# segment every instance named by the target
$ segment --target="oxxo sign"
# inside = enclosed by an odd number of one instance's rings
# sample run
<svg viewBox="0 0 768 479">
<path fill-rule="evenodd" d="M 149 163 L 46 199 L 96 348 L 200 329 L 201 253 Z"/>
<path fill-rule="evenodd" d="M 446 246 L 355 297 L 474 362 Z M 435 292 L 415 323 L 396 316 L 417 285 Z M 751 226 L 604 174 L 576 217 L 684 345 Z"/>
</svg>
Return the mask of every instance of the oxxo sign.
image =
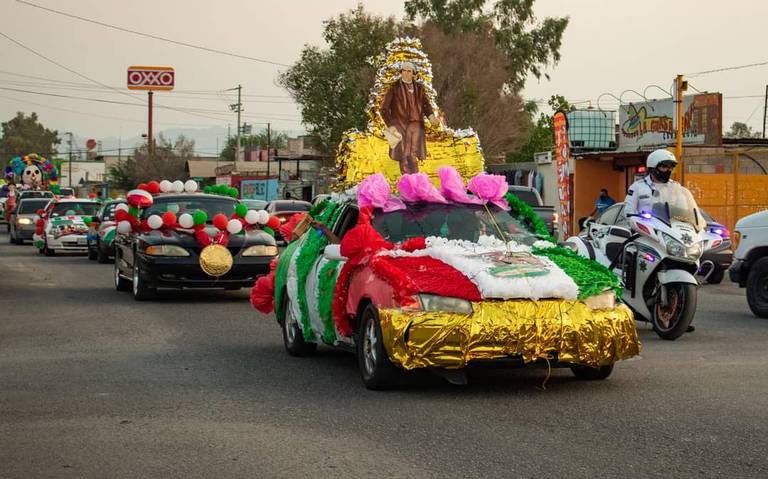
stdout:
<svg viewBox="0 0 768 479">
<path fill-rule="evenodd" d="M 175 70 L 171 67 L 130 66 L 127 71 L 127 88 L 133 90 L 173 90 L 175 83 Z"/>
</svg>

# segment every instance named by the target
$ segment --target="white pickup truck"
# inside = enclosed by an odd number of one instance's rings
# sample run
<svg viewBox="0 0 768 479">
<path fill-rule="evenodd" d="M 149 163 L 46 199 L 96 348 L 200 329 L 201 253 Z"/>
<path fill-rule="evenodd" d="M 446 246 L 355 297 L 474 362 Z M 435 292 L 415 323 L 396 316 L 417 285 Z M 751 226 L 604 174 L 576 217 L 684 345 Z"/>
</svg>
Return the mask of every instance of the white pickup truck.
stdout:
<svg viewBox="0 0 768 479">
<path fill-rule="evenodd" d="M 768 318 L 768 209 L 742 218 L 736 224 L 734 234 L 734 240 L 737 245 L 734 255 L 734 260 L 729 270 L 729 274 L 731 281 L 738 283 L 740 287 L 746 287 L 749 307 L 756 316 L 763 318 Z"/>
</svg>

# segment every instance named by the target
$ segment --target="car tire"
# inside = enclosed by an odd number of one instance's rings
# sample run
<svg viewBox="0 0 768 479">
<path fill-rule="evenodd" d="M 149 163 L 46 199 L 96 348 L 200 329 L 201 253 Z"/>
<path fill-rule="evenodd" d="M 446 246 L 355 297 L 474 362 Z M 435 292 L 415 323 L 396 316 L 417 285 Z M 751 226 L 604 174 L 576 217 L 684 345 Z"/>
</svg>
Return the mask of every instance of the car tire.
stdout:
<svg viewBox="0 0 768 479">
<path fill-rule="evenodd" d="M 724 278 L 725 273 L 725 269 L 715 267 L 714 271 L 710 274 L 706 281 L 707 284 L 720 284 Z"/>
<path fill-rule="evenodd" d="M 130 281 L 120 276 L 119 261 L 117 254 L 116 255 L 114 273 L 114 281 L 116 290 L 122 292 L 130 291 L 132 286 Z"/>
<path fill-rule="evenodd" d="M 754 315 L 761 318 L 768 318 L 768 257 L 764 257 L 755 262 L 750 269 L 747 280 L 746 293 L 748 304 Z"/>
<path fill-rule="evenodd" d="M 49 248 L 47 244 L 47 242 L 44 246 L 44 248 L 43 252 L 45 256 L 51 257 L 55 255 L 55 250 Z"/>
<path fill-rule="evenodd" d="M 147 286 L 145 280 L 141 276 L 141 269 L 135 254 L 134 253 L 133 279 L 131 283 L 133 296 L 136 301 L 146 301 L 154 298 L 156 293 L 156 289 Z"/>
<path fill-rule="evenodd" d="M 105 251 L 104 250 L 100 242 L 96 242 L 96 258 L 98 262 L 98 263 L 105 264 L 109 262 L 109 254 Z"/>
<path fill-rule="evenodd" d="M 356 339 L 358 362 L 362 380 L 366 388 L 373 390 L 383 390 L 392 389 L 400 386 L 403 375 L 403 371 L 397 367 L 391 362 L 384 346 L 377 308 L 370 303 L 364 310 L 360 319 L 360 327 Z"/>
<path fill-rule="evenodd" d="M 280 320 L 285 350 L 289 355 L 297 357 L 307 356 L 313 354 L 317 348 L 317 344 L 305 341 L 302 331 L 298 323 L 298 319 L 293 317 L 292 310 L 290 306 L 290 297 L 284 292 L 281 309 Z"/>
<path fill-rule="evenodd" d="M 592 367 L 581 365 L 575 365 L 570 367 L 571 370 L 575 377 L 580 380 L 603 380 L 609 377 L 613 371 L 614 365 L 611 364 L 606 366 Z"/>
</svg>

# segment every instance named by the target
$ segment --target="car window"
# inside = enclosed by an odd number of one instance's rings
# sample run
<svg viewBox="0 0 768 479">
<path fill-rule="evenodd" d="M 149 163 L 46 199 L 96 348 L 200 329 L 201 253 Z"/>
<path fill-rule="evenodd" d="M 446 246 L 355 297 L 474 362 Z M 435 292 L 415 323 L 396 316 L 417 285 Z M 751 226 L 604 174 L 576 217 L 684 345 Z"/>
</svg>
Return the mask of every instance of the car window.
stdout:
<svg viewBox="0 0 768 479">
<path fill-rule="evenodd" d="M 623 204 L 619 204 L 611 206 L 607 209 L 597 218 L 596 222 L 601 224 L 612 225 L 616 223 L 618 214 L 623 207 Z"/>
<path fill-rule="evenodd" d="M 510 189 L 509 192 L 515 195 L 521 200 L 530 206 L 536 206 L 536 207 L 540 206 L 538 198 L 535 193 L 531 190 L 524 190 Z"/>
<path fill-rule="evenodd" d="M 18 211 L 16 212 L 19 214 L 33 214 L 40 209 L 45 209 L 50 200 L 44 199 L 25 199 L 20 202 Z"/>
<path fill-rule="evenodd" d="M 53 216 L 94 215 L 98 212 L 99 204 L 94 202 L 66 202 L 64 203 L 55 203 L 49 215 Z"/>
<path fill-rule="evenodd" d="M 103 221 L 113 221 L 115 217 L 115 213 L 117 206 L 122 203 L 108 203 L 104 208 L 101 213 L 101 217 Z"/>
<path fill-rule="evenodd" d="M 357 224 L 359 213 L 359 211 L 357 207 L 349 205 L 341 215 L 334 228 L 334 234 L 340 239 L 352 228 Z"/>
</svg>

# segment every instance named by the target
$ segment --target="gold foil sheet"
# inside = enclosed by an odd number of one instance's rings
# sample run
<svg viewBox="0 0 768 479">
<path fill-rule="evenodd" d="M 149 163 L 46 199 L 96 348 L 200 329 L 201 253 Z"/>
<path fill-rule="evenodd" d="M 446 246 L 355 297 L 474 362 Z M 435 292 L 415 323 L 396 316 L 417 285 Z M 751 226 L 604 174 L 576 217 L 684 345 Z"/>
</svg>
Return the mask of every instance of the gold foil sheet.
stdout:
<svg viewBox="0 0 768 479">
<path fill-rule="evenodd" d="M 474 360 L 489 360 L 507 357 L 521 357 L 526 363 L 545 358 L 592 366 L 606 365 L 640 354 L 640 345 L 632 313 L 624 304 L 609 310 L 592 310 L 581 301 L 551 300 L 519 300 L 515 301 L 488 301 L 472 303 L 473 314 L 404 311 L 393 309 L 382 309 L 379 313 L 384 344 L 391 359 L 406 369 L 426 367 L 459 368 Z"/>
<path fill-rule="evenodd" d="M 224 275 L 230 270 L 233 264 L 233 259 L 231 254 L 227 248 L 221 245 L 215 244 L 207 246 L 200 252 L 199 263 L 203 271 L 210 276 L 217 277 Z"/>
</svg>

